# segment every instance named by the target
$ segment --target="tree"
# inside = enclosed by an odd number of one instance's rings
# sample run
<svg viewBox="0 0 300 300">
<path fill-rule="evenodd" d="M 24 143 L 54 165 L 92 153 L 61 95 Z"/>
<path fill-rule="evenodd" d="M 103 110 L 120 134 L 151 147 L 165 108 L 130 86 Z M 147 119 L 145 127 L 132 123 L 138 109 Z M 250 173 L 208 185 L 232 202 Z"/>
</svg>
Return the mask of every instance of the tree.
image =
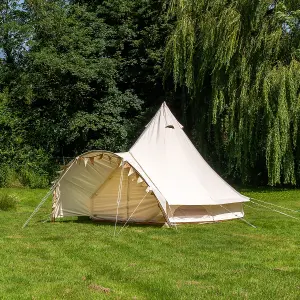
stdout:
<svg viewBox="0 0 300 300">
<path fill-rule="evenodd" d="M 31 74 L 32 96 L 31 105 L 36 115 L 32 118 L 37 122 L 34 126 L 41 129 L 35 132 L 31 140 L 33 144 L 37 137 L 47 145 L 59 144 L 66 149 L 69 155 L 96 147 L 103 148 L 114 151 L 124 150 L 128 142 L 128 135 L 132 128 L 132 119 L 137 116 L 142 102 L 128 90 L 120 92 L 116 84 L 116 79 L 118 75 L 116 68 L 116 61 L 109 52 L 110 40 L 112 33 L 108 26 L 92 12 L 88 12 L 84 6 L 66 4 L 62 1 L 56 1 L 52 3 L 41 1 L 33 1 L 29 7 L 31 14 L 31 19 L 35 27 L 28 56 L 29 62 L 29 70 Z"/>
<path fill-rule="evenodd" d="M 92 1 L 80 0 L 76 0 L 72 3 L 88 4 L 88 9 L 93 12 L 97 12 L 97 17 L 101 19 L 112 31 L 110 52 L 117 62 L 117 68 L 119 76 L 117 82 L 118 88 L 123 91 L 130 88 L 140 98 L 144 100 L 144 108 L 155 108 L 163 102 L 169 95 L 170 89 L 163 86 L 163 80 L 164 72 L 163 67 L 165 43 L 173 24 L 167 20 L 164 8 L 164 0 L 98 0 Z"/>
<path fill-rule="evenodd" d="M 51 173 L 51 167 L 43 162 L 51 162 L 55 156 L 74 156 L 84 151 L 97 148 L 115 151 L 125 150 L 135 132 L 136 119 L 140 113 L 142 101 L 129 90 L 118 90 L 117 81 L 119 77 L 117 69 L 117 61 L 110 52 L 111 46 L 112 30 L 93 12 L 87 11 L 86 6 L 72 5 L 63 1 L 27 0 L 20 11 L 26 16 L 26 23 L 19 22 L 20 27 L 13 37 L 27 28 L 27 35 L 19 45 L 25 45 L 20 52 L 16 46 L 11 47 L 19 57 L 14 56 L 14 68 L 4 69 L 0 88 L 2 103 L 0 110 L 0 126 L 8 140 L 9 134 L 14 133 L 8 144 L 0 146 L 0 150 L 6 153 L 15 166 L 27 166 L 23 173 L 28 180 L 28 171 L 32 165 L 40 166 L 41 171 Z M 14 69 L 13 80 L 9 80 L 9 75 Z M 4 66 L 8 65 L 8 55 L 4 59 Z M 9 6 L 14 15 L 17 7 Z M 18 150 L 11 152 L 11 148 Z"/>
<path fill-rule="evenodd" d="M 299 22 L 300 13 L 297 1 L 277 1 L 273 4 L 268 1 L 224 1 L 188 0 L 184 1 L 172 0 L 169 4 L 169 16 L 176 18 L 176 25 L 169 39 L 166 51 L 166 68 L 173 76 L 175 84 L 186 88 L 189 98 L 186 104 L 190 122 L 189 127 L 193 131 L 195 140 L 206 157 L 213 161 L 219 161 L 219 167 L 229 175 L 244 182 L 278 184 L 295 184 L 300 181 L 299 154 L 300 78 L 300 29 Z"/>
</svg>

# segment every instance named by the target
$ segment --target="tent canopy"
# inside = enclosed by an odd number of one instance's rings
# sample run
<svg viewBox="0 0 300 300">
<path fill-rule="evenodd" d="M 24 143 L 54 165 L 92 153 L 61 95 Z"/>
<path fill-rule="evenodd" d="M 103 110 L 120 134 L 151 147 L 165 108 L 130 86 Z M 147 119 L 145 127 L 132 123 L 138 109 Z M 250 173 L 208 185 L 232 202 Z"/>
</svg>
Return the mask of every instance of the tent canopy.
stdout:
<svg viewBox="0 0 300 300">
<path fill-rule="evenodd" d="M 74 216 L 79 216 L 83 215 L 102 220 L 113 220 L 138 222 L 157 223 L 166 223 L 170 225 L 174 223 L 197 222 L 209 222 L 244 217 L 242 202 L 250 200 L 239 193 L 229 185 L 209 166 L 196 149 L 184 132 L 181 126 L 164 102 L 161 107 L 133 146 L 125 153 L 113 153 L 105 151 L 95 151 L 82 154 L 72 161 L 58 179 L 53 199 L 53 217 Z"/>
</svg>

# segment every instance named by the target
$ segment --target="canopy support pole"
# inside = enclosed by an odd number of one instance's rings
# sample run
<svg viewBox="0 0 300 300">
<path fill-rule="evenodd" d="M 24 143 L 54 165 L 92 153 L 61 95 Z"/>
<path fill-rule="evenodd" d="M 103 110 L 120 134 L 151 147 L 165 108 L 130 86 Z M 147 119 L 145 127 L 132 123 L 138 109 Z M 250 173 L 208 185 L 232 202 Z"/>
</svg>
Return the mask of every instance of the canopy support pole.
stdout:
<svg viewBox="0 0 300 300">
<path fill-rule="evenodd" d="M 146 191 L 146 193 L 136 207 L 127 220 L 118 233 L 118 235 L 120 234 L 123 229 L 129 221 L 135 212 L 146 197 L 148 193 Z"/>
<path fill-rule="evenodd" d="M 172 218 L 174 218 L 174 214 L 171 208 L 171 207 L 167 201 L 166 205 L 168 205 L 169 210 L 171 213 Z M 177 228 L 178 230 L 177 225 L 175 221 L 173 224 L 172 222 L 172 226 L 174 223 L 174 225 L 177 231 Z"/>
<path fill-rule="evenodd" d="M 114 232 L 114 236 L 116 236 L 116 229 L 118 220 L 119 208 L 122 196 L 122 190 L 123 180 L 124 164 L 124 160 L 122 160 L 121 163 L 122 167 L 120 177 L 118 193 L 117 202 L 117 209 L 115 223 Z"/>
</svg>

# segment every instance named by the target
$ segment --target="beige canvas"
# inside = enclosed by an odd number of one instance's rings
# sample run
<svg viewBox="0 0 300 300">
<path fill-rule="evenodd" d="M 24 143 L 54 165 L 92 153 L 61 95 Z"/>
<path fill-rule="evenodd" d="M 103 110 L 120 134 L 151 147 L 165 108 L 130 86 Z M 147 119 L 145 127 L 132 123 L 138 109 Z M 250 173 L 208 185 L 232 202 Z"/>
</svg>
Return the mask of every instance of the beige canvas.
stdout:
<svg viewBox="0 0 300 300">
<path fill-rule="evenodd" d="M 165 223 L 171 224 L 190 223 L 202 223 L 219 221 L 243 217 L 243 203 L 250 200 L 239 193 L 224 181 L 206 162 L 193 145 L 183 130 L 181 125 L 172 114 L 164 102 L 161 107 L 133 146 L 125 153 L 113 153 L 105 151 L 95 151 L 84 154 L 78 157 L 68 165 L 58 181 L 54 199 L 53 212 L 54 217 L 73 216 L 89 216 L 94 219 L 126 222 Z"/>
</svg>

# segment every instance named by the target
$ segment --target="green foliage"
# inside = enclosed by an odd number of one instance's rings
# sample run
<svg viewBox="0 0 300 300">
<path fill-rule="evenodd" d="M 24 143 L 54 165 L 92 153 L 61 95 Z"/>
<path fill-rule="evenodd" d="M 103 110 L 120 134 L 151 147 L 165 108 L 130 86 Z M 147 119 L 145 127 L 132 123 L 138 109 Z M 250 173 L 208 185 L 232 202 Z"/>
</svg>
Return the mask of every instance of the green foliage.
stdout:
<svg viewBox="0 0 300 300">
<path fill-rule="evenodd" d="M 300 180 L 298 168 L 300 160 L 298 146 L 299 142 L 300 76 L 300 64 L 299 55 L 300 43 L 299 12 L 297 2 L 279 1 L 270 6 L 270 1 L 209 1 L 186 1 L 174 0 L 169 3 L 169 16 L 176 18 L 176 25 L 169 39 L 166 50 L 166 67 L 173 75 L 175 84 L 187 87 L 190 100 L 187 104 L 190 117 L 190 128 L 194 128 L 194 138 L 207 158 L 220 163 L 221 167 L 232 177 L 239 178 L 244 182 L 278 184 L 295 184 Z M 205 149 L 205 141 L 209 142 Z"/>
<path fill-rule="evenodd" d="M 115 30 L 93 11 L 88 11 L 86 6 L 66 3 L 65 1 L 51 1 L 35 0 L 25 2 L 21 7 L 10 4 L 4 7 L 2 11 L 14 21 L 5 23 L 8 34 L 1 33 L 0 46 L 5 52 L 0 69 L 0 129 L 2 133 L 0 137 L 0 166 L 4 169 L 16 174 L 20 183 L 32 187 L 43 187 L 49 183 L 57 166 L 54 162 L 54 157 L 66 156 L 71 157 L 89 149 L 100 148 L 113 151 L 126 150 L 136 132 L 135 127 L 139 119 L 142 102 L 130 87 L 119 89 L 118 82 L 120 76 L 114 38 Z M 6 45 L 12 43 L 18 51 L 11 54 L 14 64 L 9 63 Z M 12 185 L 3 170 L 0 185 Z M 22 38 L 9 35 L 16 30 Z M 22 20 L 16 17 L 17 12 L 23 16 Z"/>
<path fill-rule="evenodd" d="M 18 202 L 17 196 L 13 195 L 6 193 L 1 193 L 0 196 L 0 211 L 6 211 L 15 210 Z"/>
<path fill-rule="evenodd" d="M 31 49 L 28 54 L 29 68 L 32 75 L 28 84 L 32 89 L 32 97 L 30 105 L 33 110 L 30 114 L 28 123 L 36 129 L 33 135 L 28 137 L 32 145 L 38 136 L 40 144 L 52 146 L 56 143 L 62 148 L 67 150 L 70 156 L 91 148 L 97 145 L 113 151 L 121 150 L 127 142 L 127 137 L 135 118 L 140 111 L 142 102 L 128 90 L 122 92 L 118 90 L 116 82 L 117 74 L 116 61 L 109 52 L 112 35 L 112 31 L 95 12 L 88 12 L 85 6 L 74 5 L 70 6 L 56 1 L 52 3 L 46 3 L 42 8 L 37 5 L 30 6 L 31 19 L 37 26 L 31 41 Z M 111 131 L 113 135 L 108 136 Z"/>
<path fill-rule="evenodd" d="M 254 184 L 300 184 L 299 118 L 300 98 L 300 36 L 299 23 L 300 15 L 297 1 L 277 1 L 273 4 L 266 0 L 245 1 L 205 0 L 174 0 L 170 1 L 158 0 L 81 0 L 63 1 L 29 0 L 23 2 L 11 0 L 0 2 L 0 186 L 24 184 L 28 186 L 44 186 L 49 183 L 62 156 L 73 157 L 84 151 L 97 148 L 115 151 L 127 150 L 139 133 L 147 118 L 166 99 L 200 151 L 216 170 L 231 179 Z M 174 86 L 181 87 L 174 91 Z"/>
<path fill-rule="evenodd" d="M 166 39 L 170 32 L 172 27 L 171 23 L 167 19 L 164 13 L 164 1 L 160 0 L 155 1 L 151 0 L 111 0 L 107 1 L 96 1 L 95 9 L 99 17 L 103 18 L 110 27 L 113 32 L 112 44 L 114 56 L 118 63 L 119 78 L 118 85 L 122 90 L 129 88 L 134 91 L 140 98 L 144 100 L 147 106 L 160 105 L 165 94 L 162 84 L 163 70 L 164 50 Z M 90 1 L 79 1 L 84 3 L 90 4 Z"/>
<path fill-rule="evenodd" d="M 17 186 L 19 185 L 19 181 L 16 173 L 9 165 L 2 163 L 0 169 L 0 186 L 3 187 L 10 187 Z"/>
<path fill-rule="evenodd" d="M 34 172 L 31 168 L 25 168 L 20 170 L 20 182 L 21 182 L 23 186 L 27 186 L 31 188 L 44 188 L 48 186 L 49 186 L 49 181 L 48 174 L 43 170 L 42 169 L 42 173 L 43 174 Z"/>
</svg>

